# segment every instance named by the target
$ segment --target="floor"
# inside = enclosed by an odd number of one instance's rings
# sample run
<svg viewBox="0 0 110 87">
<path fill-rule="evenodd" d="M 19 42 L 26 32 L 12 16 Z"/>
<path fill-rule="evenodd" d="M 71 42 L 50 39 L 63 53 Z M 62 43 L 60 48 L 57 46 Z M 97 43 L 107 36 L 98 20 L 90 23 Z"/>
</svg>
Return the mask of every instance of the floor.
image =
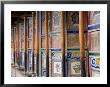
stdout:
<svg viewBox="0 0 110 87">
<path fill-rule="evenodd" d="M 11 70 L 11 76 L 14 77 L 26 77 L 24 73 L 24 71 L 20 71 L 17 67 L 13 67 L 12 65 Z"/>
</svg>

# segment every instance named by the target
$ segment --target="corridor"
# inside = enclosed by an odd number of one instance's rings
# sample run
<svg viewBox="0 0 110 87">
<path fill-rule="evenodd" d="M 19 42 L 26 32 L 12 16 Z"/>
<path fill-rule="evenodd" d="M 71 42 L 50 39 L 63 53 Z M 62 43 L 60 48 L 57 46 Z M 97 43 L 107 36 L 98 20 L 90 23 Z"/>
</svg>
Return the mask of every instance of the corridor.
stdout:
<svg viewBox="0 0 110 87">
<path fill-rule="evenodd" d="M 11 76 L 14 77 L 99 77 L 100 75 L 100 12 L 98 11 L 35 11 L 12 11 L 11 14 Z"/>
</svg>

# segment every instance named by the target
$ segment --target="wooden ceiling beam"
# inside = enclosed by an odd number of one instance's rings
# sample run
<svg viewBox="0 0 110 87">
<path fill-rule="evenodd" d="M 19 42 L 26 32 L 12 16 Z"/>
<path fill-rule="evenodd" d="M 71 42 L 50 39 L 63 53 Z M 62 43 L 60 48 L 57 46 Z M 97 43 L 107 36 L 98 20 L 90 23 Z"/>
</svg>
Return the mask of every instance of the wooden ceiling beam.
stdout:
<svg viewBox="0 0 110 87">
<path fill-rule="evenodd" d="M 14 11 L 11 13 L 11 17 L 31 17 L 32 15 L 32 11 Z"/>
</svg>

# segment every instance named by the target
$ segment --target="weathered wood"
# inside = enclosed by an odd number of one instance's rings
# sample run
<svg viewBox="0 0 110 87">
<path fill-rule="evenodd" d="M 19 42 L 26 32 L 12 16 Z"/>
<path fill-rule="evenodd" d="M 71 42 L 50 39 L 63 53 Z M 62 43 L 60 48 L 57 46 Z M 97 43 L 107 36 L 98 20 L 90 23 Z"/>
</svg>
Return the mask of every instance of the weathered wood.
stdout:
<svg viewBox="0 0 110 87">
<path fill-rule="evenodd" d="M 19 67 L 20 69 L 20 41 L 19 38 L 20 40 L 19 35 L 19 23 L 17 23 L 17 59 Z"/>
<path fill-rule="evenodd" d="M 28 48 L 29 44 L 28 41 L 29 29 L 29 19 L 25 16 L 27 18 L 26 21 L 27 34 L 27 55 L 28 53 Z M 27 56 L 27 72 L 29 72 L 29 58 L 30 58 L 28 54 Z M 25 25 L 24 24 L 24 26 L 25 26 Z M 24 44 L 25 44 L 25 43 L 24 42 Z"/>
<path fill-rule="evenodd" d="M 27 20 L 27 17 L 24 17 L 24 59 L 25 63 L 24 64 L 25 68 L 25 72 L 27 72 L 27 22 L 26 24 Z"/>
<path fill-rule="evenodd" d="M 15 49 L 16 51 L 15 46 L 16 42 L 15 41 L 16 37 L 15 39 L 15 28 L 13 31 L 13 39 L 14 45 L 13 43 L 14 49 L 14 67 L 15 65 L 15 56 L 16 58 L 15 53 Z"/>
<path fill-rule="evenodd" d="M 34 17 L 35 19 L 34 15 L 34 12 L 32 12 L 32 71 L 34 74 L 34 34 L 35 24 Z"/>
<path fill-rule="evenodd" d="M 16 24 L 15 33 L 15 64 L 17 67 L 17 43 L 18 45 L 17 40 L 17 26 Z"/>
<path fill-rule="evenodd" d="M 64 25 L 64 12 L 62 10 L 61 15 L 61 40 L 62 52 L 62 59 L 63 57 L 62 62 L 63 66 L 62 64 L 63 69 L 62 67 L 63 70 L 62 70 L 64 78 L 66 76 L 65 65 L 65 38 Z"/>
<path fill-rule="evenodd" d="M 23 17 L 26 16 L 24 17 L 29 16 L 31 17 L 32 16 L 31 11 L 12 11 L 11 13 L 11 17 Z"/>
<path fill-rule="evenodd" d="M 50 33 L 52 30 L 52 11 L 50 14 L 51 19 L 50 17 L 51 26 L 49 26 L 50 28 Z M 52 48 L 52 37 L 50 35 L 50 48 Z M 50 76 L 52 76 L 52 55 L 51 57 L 50 60 L 51 58 L 51 63 L 50 68 L 51 66 L 51 72 L 50 70 L 51 74 Z M 50 50 L 50 52 L 51 52 L 51 51 Z"/>
<path fill-rule="evenodd" d="M 38 24 L 38 12 L 36 12 L 36 58 L 37 56 L 36 64 L 37 70 L 36 73 L 37 71 L 37 76 L 39 76 L 39 37 Z"/>
<path fill-rule="evenodd" d="M 85 21 L 84 17 L 84 13 L 85 12 L 81 11 L 79 13 L 79 33 L 80 47 L 80 56 L 81 60 L 80 58 L 81 62 L 81 76 L 84 77 L 86 76 L 85 63 L 85 45 L 84 34 L 85 24 L 84 26 Z"/>
<path fill-rule="evenodd" d="M 87 78 L 89 75 L 89 55 L 88 52 L 89 53 L 88 50 L 87 51 L 88 53 L 86 53 L 87 55 L 84 56 L 86 57 L 85 62 L 86 74 Z M 84 21 L 85 19 L 84 24 L 84 30 L 87 31 L 88 29 L 88 12 L 86 12 L 88 11 L 84 12 Z M 85 47 L 87 48 L 87 41 L 88 35 L 89 34 L 85 33 L 85 40 L 86 38 L 85 42 L 86 46 Z"/>
<path fill-rule="evenodd" d="M 41 18 L 41 12 L 39 12 L 39 76 L 42 76 L 42 64 L 41 51 L 41 27 L 42 23 Z"/>
<path fill-rule="evenodd" d="M 46 45 L 46 76 L 49 77 L 49 49 L 48 36 L 48 12 L 46 10 L 45 15 L 45 33 Z"/>
</svg>

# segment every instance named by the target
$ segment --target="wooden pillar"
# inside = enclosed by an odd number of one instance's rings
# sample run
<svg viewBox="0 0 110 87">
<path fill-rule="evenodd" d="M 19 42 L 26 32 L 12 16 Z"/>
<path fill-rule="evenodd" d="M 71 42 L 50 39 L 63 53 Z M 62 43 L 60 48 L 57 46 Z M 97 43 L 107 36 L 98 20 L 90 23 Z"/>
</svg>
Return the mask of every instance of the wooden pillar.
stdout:
<svg viewBox="0 0 110 87">
<path fill-rule="evenodd" d="M 36 60 L 37 58 L 36 63 L 37 70 L 36 73 L 37 71 L 37 76 L 39 76 L 39 37 L 38 24 L 38 12 L 36 12 L 36 39 L 37 37 L 36 42 L 37 42 L 36 45 L 36 54 L 37 55 L 36 58 L 37 56 Z"/>
<path fill-rule="evenodd" d="M 41 51 L 41 32 L 42 20 L 41 22 L 42 18 L 42 15 L 41 17 L 42 13 L 43 12 L 39 11 L 39 23 L 38 21 L 39 25 L 39 76 L 42 76 L 42 64 Z"/>
<path fill-rule="evenodd" d="M 12 57 L 12 54 L 14 55 L 14 28 L 13 28 L 13 25 L 11 25 L 11 57 Z M 12 61 L 11 64 L 12 64 Z M 12 53 L 13 52 L 13 53 Z M 13 57 L 14 58 L 14 57 Z"/>
<path fill-rule="evenodd" d="M 17 40 L 17 26 L 16 24 L 15 35 L 15 64 L 17 67 L 17 43 L 18 45 Z"/>
<path fill-rule="evenodd" d="M 19 35 L 20 37 L 19 33 L 20 35 L 19 30 L 19 23 L 17 24 L 18 28 L 18 57 L 19 69 L 20 67 L 20 41 L 19 38 L 20 40 Z"/>
<path fill-rule="evenodd" d="M 87 42 L 88 46 L 88 51 L 87 49 L 88 55 L 88 77 L 92 76 L 91 75 L 91 71 L 90 73 L 91 69 L 90 67 L 91 67 L 90 63 L 89 54 L 89 49 L 92 49 L 90 48 L 91 46 L 91 34 L 88 34 L 88 39 L 87 37 L 88 44 Z M 91 11 L 88 11 L 88 25 L 92 24 L 91 23 Z M 89 40 L 89 41 L 88 42 L 88 40 Z"/>
<path fill-rule="evenodd" d="M 19 35 L 19 23 L 17 23 L 17 59 L 19 67 L 20 69 L 20 43 L 19 38 L 20 40 Z"/>
<path fill-rule="evenodd" d="M 45 15 L 45 32 L 46 44 L 46 76 L 49 77 L 49 49 L 48 36 L 48 12 L 46 10 Z"/>
<path fill-rule="evenodd" d="M 18 28 L 18 23 L 17 21 L 16 28 L 17 26 L 16 31 L 16 41 L 17 47 L 16 56 L 18 67 L 19 65 L 18 60 L 19 62 L 18 55 L 18 30 L 19 26 Z"/>
<path fill-rule="evenodd" d="M 25 68 L 25 72 L 27 72 L 27 22 L 26 24 L 27 20 L 27 17 L 24 17 L 24 61 L 25 63 L 24 64 Z"/>
<path fill-rule="evenodd" d="M 29 20 L 26 16 L 26 22 L 27 34 L 27 71 L 28 73 L 30 69 L 29 68 L 29 62 L 30 58 L 28 54 L 28 48 L 29 44 L 28 40 L 29 36 L 28 38 L 29 32 Z"/>
<path fill-rule="evenodd" d="M 86 76 L 85 63 L 85 43 L 84 36 L 85 24 L 84 26 L 85 21 L 84 17 L 84 13 L 85 12 L 81 11 L 79 13 L 79 33 L 80 47 L 80 53 L 81 67 L 81 76 L 84 77 Z"/>
<path fill-rule="evenodd" d="M 86 32 L 85 34 L 85 38 L 86 40 L 85 41 L 87 50 L 85 51 L 87 52 L 86 55 L 87 53 L 85 61 L 86 63 L 85 62 L 86 66 L 85 64 L 86 72 L 86 76 L 89 77 L 89 52 L 87 44 L 88 35 L 87 30 L 88 32 L 88 12 L 86 12 L 88 11 L 84 12 L 84 20 L 85 20 L 84 24 L 84 28 Z"/>
<path fill-rule="evenodd" d="M 50 24 L 49 28 L 50 26 L 50 31 L 52 31 L 52 11 L 50 14 L 51 19 L 50 17 L 50 20 L 51 24 Z M 50 36 L 50 48 L 52 48 L 52 36 Z M 52 54 L 51 57 L 51 66 L 50 64 L 51 68 L 51 77 L 52 75 Z"/>
<path fill-rule="evenodd" d="M 15 48 L 15 34 L 16 36 L 15 31 L 16 31 L 14 27 L 13 32 L 13 41 L 14 45 L 13 43 L 14 47 L 14 67 L 15 65 L 15 56 L 16 58 L 15 53 L 16 49 Z"/>
<path fill-rule="evenodd" d="M 34 14 L 34 12 L 32 12 L 32 71 L 34 74 L 34 36 L 35 24 L 34 17 L 35 19 Z"/>
<path fill-rule="evenodd" d="M 64 25 L 64 12 L 62 10 L 61 15 L 61 39 L 62 43 L 61 41 L 62 51 L 62 65 L 63 77 L 67 76 L 66 75 L 65 66 L 65 38 Z"/>
</svg>

